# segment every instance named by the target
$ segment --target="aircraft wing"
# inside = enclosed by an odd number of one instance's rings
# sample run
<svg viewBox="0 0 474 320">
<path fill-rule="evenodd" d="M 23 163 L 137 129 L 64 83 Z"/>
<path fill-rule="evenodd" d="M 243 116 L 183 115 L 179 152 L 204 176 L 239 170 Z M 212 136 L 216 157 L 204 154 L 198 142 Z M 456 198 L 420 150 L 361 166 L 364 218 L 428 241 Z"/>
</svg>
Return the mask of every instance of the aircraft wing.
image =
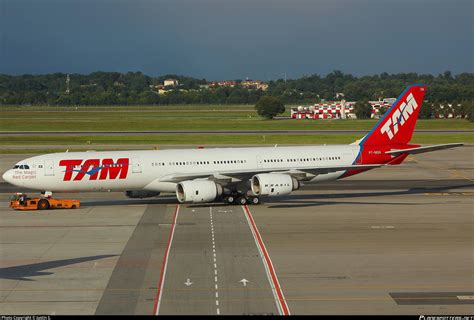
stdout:
<svg viewBox="0 0 474 320">
<path fill-rule="evenodd" d="M 299 180 L 307 177 L 306 173 L 315 176 L 321 174 L 325 174 L 338 171 L 351 170 L 371 169 L 385 166 L 382 164 L 372 164 L 370 165 L 346 165 L 338 166 L 316 167 L 298 167 L 274 169 L 263 169 L 249 170 L 229 171 L 207 172 L 192 174 L 172 174 L 164 176 L 158 179 L 161 182 L 174 182 L 178 183 L 182 181 L 198 179 L 207 179 L 231 183 L 250 179 L 253 175 L 261 173 L 281 173 L 290 175 Z"/>
<path fill-rule="evenodd" d="M 457 147 L 465 145 L 461 143 L 452 143 L 450 144 L 443 144 L 428 146 L 414 148 L 408 149 L 397 149 L 388 151 L 385 153 L 390 154 L 396 156 L 403 154 L 417 154 L 421 153 L 434 151 L 439 150 L 452 148 Z"/>
</svg>

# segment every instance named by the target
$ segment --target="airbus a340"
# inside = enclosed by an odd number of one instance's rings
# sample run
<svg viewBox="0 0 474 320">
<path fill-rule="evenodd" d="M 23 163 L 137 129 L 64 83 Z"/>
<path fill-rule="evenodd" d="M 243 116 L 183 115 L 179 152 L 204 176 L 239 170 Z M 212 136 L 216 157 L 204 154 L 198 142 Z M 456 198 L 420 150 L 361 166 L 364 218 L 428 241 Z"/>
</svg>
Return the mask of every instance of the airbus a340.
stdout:
<svg viewBox="0 0 474 320">
<path fill-rule="evenodd" d="M 3 175 L 4 180 L 19 187 L 50 192 L 109 191 L 124 191 L 127 196 L 133 198 L 153 197 L 165 192 L 174 192 L 179 202 L 186 203 L 202 203 L 218 201 L 240 204 L 258 204 L 261 196 L 273 196 L 286 195 L 299 188 L 302 184 L 341 179 L 379 167 L 401 164 L 408 155 L 455 147 L 461 143 L 426 146 L 415 145 L 410 143 L 426 89 L 425 85 L 413 85 L 408 87 L 369 133 L 353 144 L 343 145 L 233 148 L 128 151 L 78 152 L 55 153 L 36 156 L 20 161 Z"/>
</svg>

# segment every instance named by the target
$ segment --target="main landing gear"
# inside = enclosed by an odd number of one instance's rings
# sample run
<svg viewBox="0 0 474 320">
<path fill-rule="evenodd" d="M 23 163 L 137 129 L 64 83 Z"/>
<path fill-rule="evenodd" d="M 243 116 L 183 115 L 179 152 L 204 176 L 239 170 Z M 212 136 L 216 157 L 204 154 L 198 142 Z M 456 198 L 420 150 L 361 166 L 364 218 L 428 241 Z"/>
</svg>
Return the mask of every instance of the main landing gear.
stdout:
<svg viewBox="0 0 474 320">
<path fill-rule="evenodd" d="M 260 200 L 258 196 L 249 195 L 237 194 L 231 194 L 223 197 L 223 201 L 227 204 L 244 205 L 251 204 L 256 205 L 260 203 Z"/>
</svg>

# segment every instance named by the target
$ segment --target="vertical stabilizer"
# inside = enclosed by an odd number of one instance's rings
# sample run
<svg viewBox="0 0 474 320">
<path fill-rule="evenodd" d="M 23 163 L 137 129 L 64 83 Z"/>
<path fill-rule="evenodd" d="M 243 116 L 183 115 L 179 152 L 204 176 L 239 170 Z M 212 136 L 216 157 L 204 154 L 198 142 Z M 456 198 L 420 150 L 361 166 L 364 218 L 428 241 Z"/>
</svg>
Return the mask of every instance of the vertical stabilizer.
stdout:
<svg viewBox="0 0 474 320">
<path fill-rule="evenodd" d="M 408 144 L 412 137 L 418 116 L 423 100 L 426 88 L 426 85 L 409 85 L 371 131 L 363 138 L 359 144 L 362 146 L 372 146 L 395 145 Z"/>
</svg>

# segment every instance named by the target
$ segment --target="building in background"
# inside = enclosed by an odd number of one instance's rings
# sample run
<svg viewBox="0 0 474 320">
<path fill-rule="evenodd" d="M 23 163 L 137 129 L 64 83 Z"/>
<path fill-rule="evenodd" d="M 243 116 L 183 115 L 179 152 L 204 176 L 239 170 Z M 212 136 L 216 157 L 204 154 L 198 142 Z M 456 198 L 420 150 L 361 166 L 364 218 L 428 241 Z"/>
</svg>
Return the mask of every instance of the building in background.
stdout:
<svg viewBox="0 0 474 320">
<path fill-rule="evenodd" d="M 448 103 L 444 104 L 436 104 L 432 106 L 433 112 L 433 117 L 438 119 L 467 118 L 467 110 L 464 110 L 460 108 L 463 104 L 453 104 Z"/>
<path fill-rule="evenodd" d="M 386 110 L 391 107 L 391 106 L 396 100 L 396 98 L 386 98 L 380 101 L 369 101 L 370 106 L 371 104 L 372 109 L 371 114 L 371 118 L 379 118 L 383 115 L 381 111 L 384 108 Z"/>
<path fill-rule="evenodd" d="M 243 87 L 249 89 L 259 89 L 263 91 L 266 91 L 268 88 L 268 84 L 260 80 L 250 80 L 248 79 L 243 81 L 239 84 Z"/>
<path fill-rule="evenodd" d="M 268 84 L 260 80 L 248 80 L 248 79 L 240 82 L 232 80 L 216 81 L 210 82 L 209 85 L 210 88 L 224 87 L 228 87 L 232 88 L 240 85 L 242 87 L 246 89 L 249 89 L 260 90 L 264 91 L 268 89 Z"/>
<path fill-rule="evenodd" d="M 353 119 L 357 118 L 354 112 L 354 109 L 356 102 L 343 100 L 339 101 L 318 103 L 310 106 L 300 106 L 291 108 L 291 119 Z M 372 107 L 372 111 L 371 118 L 379 118 L 381 115 L 380 108 L 389 108 L 396 99 L 392 98 L 389 98 L 378 101 L 369 101 L 369 103 Z"/>
<path fill-rule="evenodd" d="M 209 87 L 211 88 L 224 87 L 229 87 L 233 88 L 233 87 L 237 86 L 237 82 L 232 80 L 228 80 L 224 81 L 213 81 L 209 83 Z"/>
<path fill-rule="evenodd" d="M 165 79 L 163 84 L 165 87 L 172 86 L 177 86 L 179 85 L 178 80 L 174 79 Z"/>
</svg>

